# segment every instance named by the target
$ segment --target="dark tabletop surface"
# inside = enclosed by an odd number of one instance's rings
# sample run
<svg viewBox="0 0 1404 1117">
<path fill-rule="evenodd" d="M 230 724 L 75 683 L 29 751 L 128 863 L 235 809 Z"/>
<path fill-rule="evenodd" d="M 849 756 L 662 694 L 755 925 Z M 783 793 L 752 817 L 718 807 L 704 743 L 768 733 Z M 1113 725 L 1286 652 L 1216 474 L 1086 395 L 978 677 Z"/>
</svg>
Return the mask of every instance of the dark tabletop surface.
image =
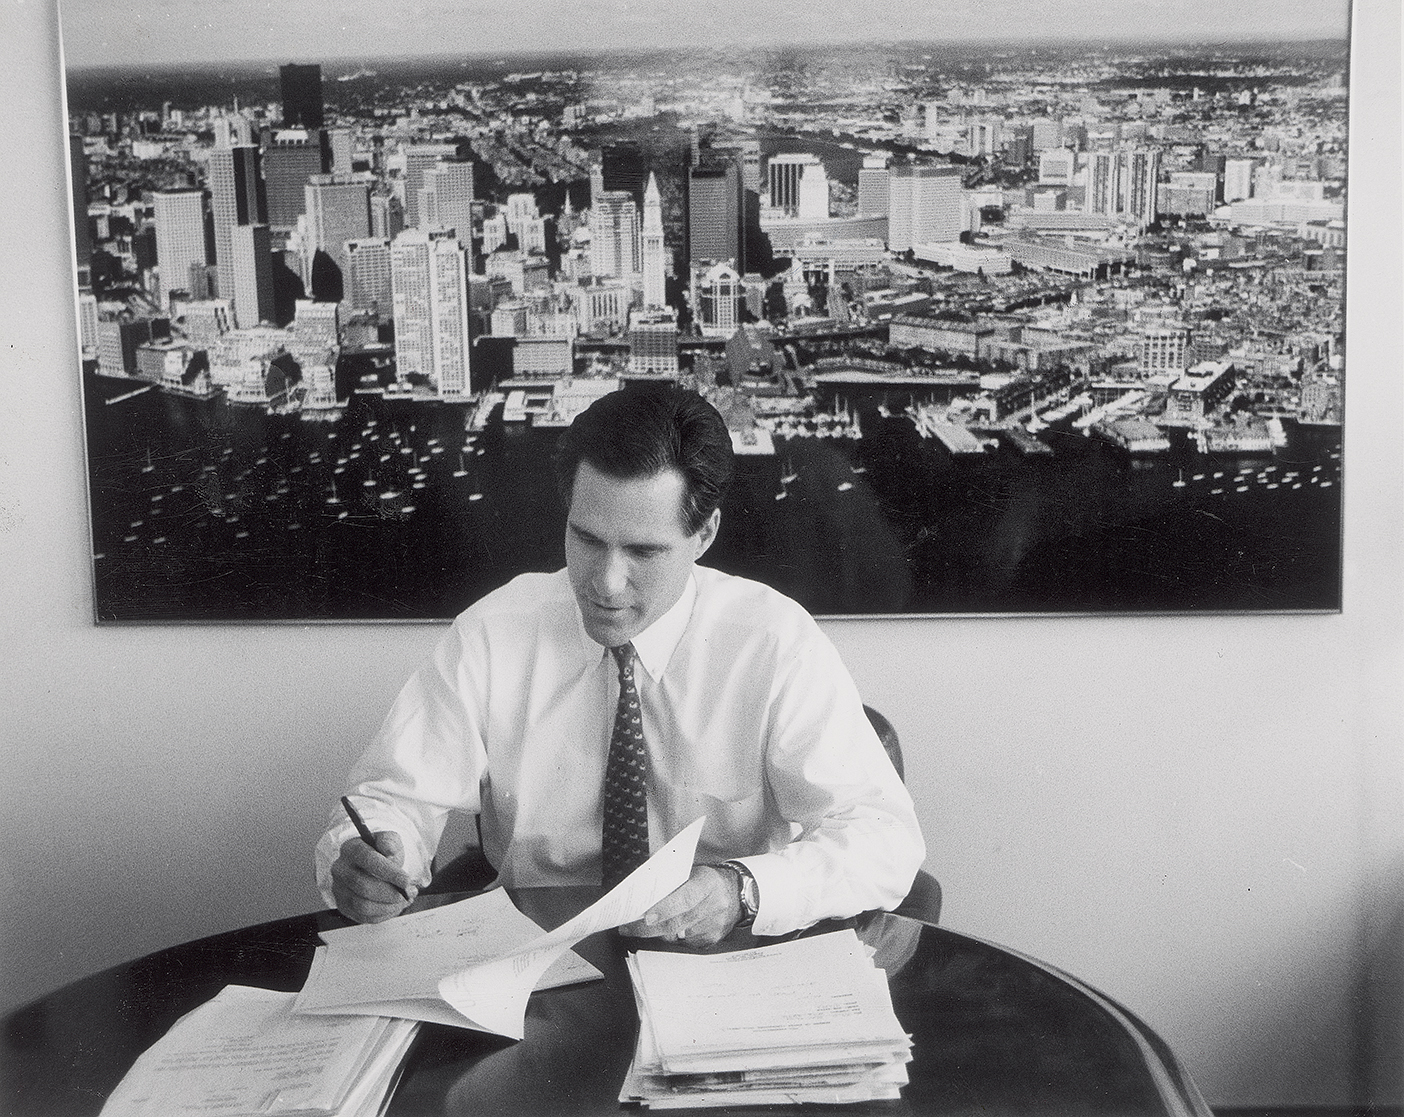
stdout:
<svg viewBox="0 0 1404 1117">
<path fill-rule="evenodd" d="M 999 947 L 936 926 L 912 914 L 875 913 L 850 922 L 887 972 L 896 1014 L 913 1037 L 913 1057 L 902 1099 L 836 1108 L 843 1112 L 958 1115 L 1203 1113 L 1202 1104 L 1167 1047 L 1128 1012 L 1068 976 Z M 347 924 L 335 912 L 319 912 L 245 928 L 173 947 L 75 982 L 9 1015 L 0 1036 L 0 1092 L 5 1114 L 22 1117 L 95 1115 L 137 1056 L 183 1015 L 231 982 L 293 992 L 303 985 L 319 930 Z M 604 980 L 534 994 L 528 1006 L 525 1038 L 520 1042 L 440 1025 L 423 1025 L 389 1110 L 392 1117 L 421 1114 L 544 1115 L 619 1114 L 618 1093 L 633 1051 L 637 1017 L 623 958 L 630 941 L 610 932 L 590 936 L 576 950 L 605 973 Z M 517 905 L 546 929 L 558 925 L 599 895 L 595 888 L 513 890 Z M 733 950 L 758 942 L 743 933 L 722 945 Z"/>
</svg>

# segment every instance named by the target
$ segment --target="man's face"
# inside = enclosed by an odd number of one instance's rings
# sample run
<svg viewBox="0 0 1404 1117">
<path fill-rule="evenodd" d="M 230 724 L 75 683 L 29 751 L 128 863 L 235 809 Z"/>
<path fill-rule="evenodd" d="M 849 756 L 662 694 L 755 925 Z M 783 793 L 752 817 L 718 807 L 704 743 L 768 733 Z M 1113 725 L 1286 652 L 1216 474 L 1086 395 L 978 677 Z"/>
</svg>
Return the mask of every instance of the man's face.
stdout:
<svg viewBox="0 0 1404 1117">
<path fill-rule="evenodd" d="M 570 579 L 588 635 L 603 646 L 616 647 L 631 640 L 675 604 L 684 590 L 692 566 L 714 539 L 721 515 L 717 509 L 696 534 L 688 535 L 681 512 L 685 485 L 682 474 L 673 468 L 650 476 L 625 479 L 613 478 L 583 460 L 577 468 L 565 530 L 565 554 Z"/>
</svg>

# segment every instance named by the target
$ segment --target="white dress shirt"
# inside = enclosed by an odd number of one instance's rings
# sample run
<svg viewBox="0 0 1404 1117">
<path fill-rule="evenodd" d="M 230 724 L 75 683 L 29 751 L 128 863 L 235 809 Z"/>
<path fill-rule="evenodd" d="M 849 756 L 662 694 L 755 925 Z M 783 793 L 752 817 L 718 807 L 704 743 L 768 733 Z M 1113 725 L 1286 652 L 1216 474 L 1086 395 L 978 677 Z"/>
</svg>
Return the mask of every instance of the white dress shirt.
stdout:
<svg viewBox="0 0 1404 1117">
<path fill-rule="evenodd" d="M 911 799 L 863 712 L 860 696 L 830 641 L 798 603 L 757 582 L 697 566 L 677 604 L 633 640 L 643 670 L 636 673 L 650 767 L 647 790 L 650 841 L 655 850 L 700 815 L 706 815 L 696 862 L 744 861 L 760 885 L 756 934 L 783 934 L 823 919 L 896 906 L 905 895 L 926 853 Z M 449 810 L 480 814 L 485 853 L 507 886 L 599 884 L 604 771 L 619 686 L 614 658 L 586 634 L 566 573 L 521 575 L 463 611 L 423 668 L 406 683 L 375 739 L 350 774 L 350 793 L 372 831 L 395 830 L 405 840 L 405 870 L 423 887 Z M 330 865 L 354 829 L 339 809 L 317 848 L 318 885 L 331 905 Z"/>
</svg>

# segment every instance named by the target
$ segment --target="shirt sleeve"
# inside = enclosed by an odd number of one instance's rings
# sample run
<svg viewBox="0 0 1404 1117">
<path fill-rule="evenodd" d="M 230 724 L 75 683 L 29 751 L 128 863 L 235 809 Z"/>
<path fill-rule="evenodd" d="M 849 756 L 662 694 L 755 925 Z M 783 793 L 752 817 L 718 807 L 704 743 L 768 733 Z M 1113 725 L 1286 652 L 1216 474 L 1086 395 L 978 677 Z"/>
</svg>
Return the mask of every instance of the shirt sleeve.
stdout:
<svg viewBox="0 0 1404 1117">
<path fill-rule="evenodd" d="M 752 931 L 761 935 L 785 934 L 827 918 L 845 918 L 869 910 L 895 908 L 906 895 L 927 853 L 911 797 L 866 716 L 857 689 L 828 638 L 816 628 L 798 651 L 779 662 L 772 689 L 765 761 L 766 780 L 777 807 L 796 835 L 790 843 L 774 852 L 739 858 L 756 877 L 761 903 Z"/>
<path fill-rule="evenodd" d="M 480 665 L 486 663 L 486 639 L 480 627 L 460 616 L 428 660 L 405 684 L 372 742 L 350 772 L 347 792 L 372 832 L 391 830 L 399 834 L 405 847 L 405 870 L 420 888 L 428 884 L 434 856 L 449 810 L 480 811 L 479 784 L 488 767 L 483 732 L 487 699 Z M 318 887 L 329 906 L 335 906 L 329 873 L 343 843 L 357 832 L 338 803 L 314 853 Z"/>
</svg>

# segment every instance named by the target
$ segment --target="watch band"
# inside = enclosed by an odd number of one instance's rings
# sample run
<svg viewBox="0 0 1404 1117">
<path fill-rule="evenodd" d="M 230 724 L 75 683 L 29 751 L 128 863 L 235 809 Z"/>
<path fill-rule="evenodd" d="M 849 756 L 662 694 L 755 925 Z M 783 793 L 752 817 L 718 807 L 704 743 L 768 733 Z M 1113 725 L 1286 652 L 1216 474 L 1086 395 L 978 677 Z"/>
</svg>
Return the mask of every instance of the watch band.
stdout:
<svg viewBox="0 0 1404 1117">
<path fill-rule="evenodd" d="M 758 884 L 748 867 L 742 862 L 735 860 L 729 860 L 718 866 L 729 870 L 736 876 L 741 914 L 735 926 L 742 929 L 749 928 L 757 917 L 760 902 Z"/>
</svg>

